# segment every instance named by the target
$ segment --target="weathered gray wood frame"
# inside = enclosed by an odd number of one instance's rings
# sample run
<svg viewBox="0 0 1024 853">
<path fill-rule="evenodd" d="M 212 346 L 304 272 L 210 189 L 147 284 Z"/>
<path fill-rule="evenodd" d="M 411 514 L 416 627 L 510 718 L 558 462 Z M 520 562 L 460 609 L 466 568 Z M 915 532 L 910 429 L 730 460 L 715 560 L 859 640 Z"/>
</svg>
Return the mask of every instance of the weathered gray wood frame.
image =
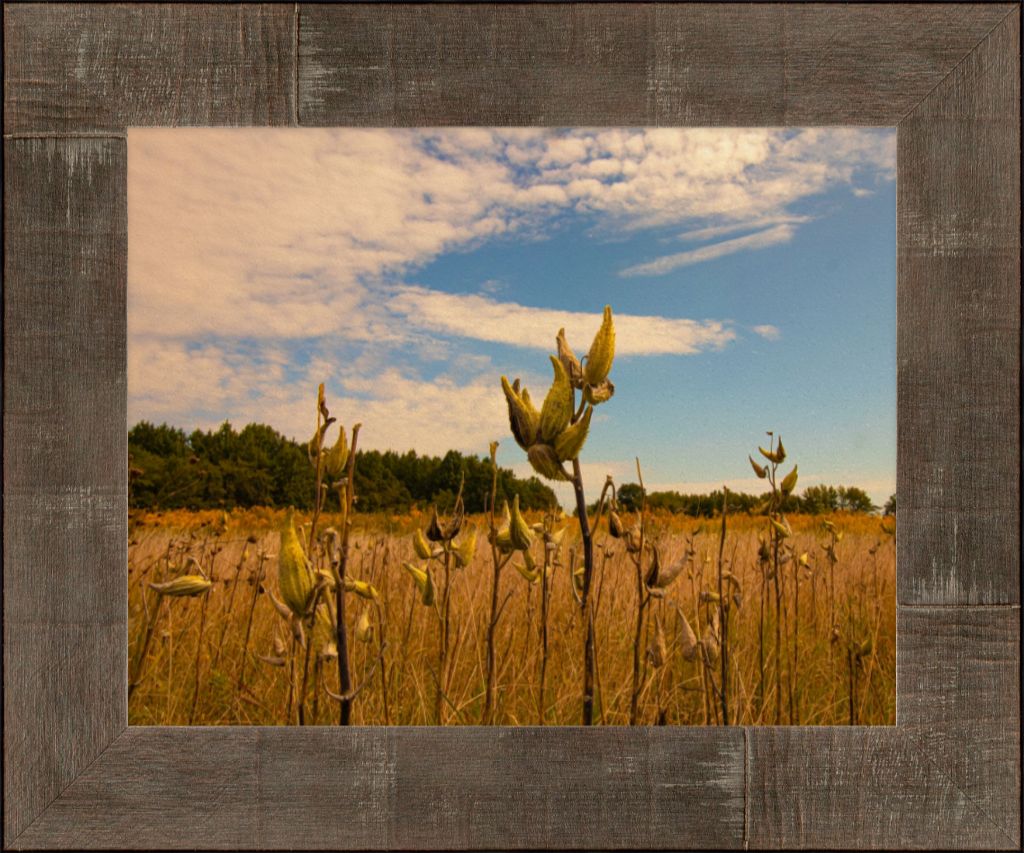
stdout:
<svg viewBox="0 0 1024 853">
<path fill-rule="evenodd" d="M 1018 847 L 1020 843 L 1019 667 L 1020 579 L 1019 7 L 1015 5 L 789 6 L 670 5 L 180 6 L 5 5 L 4 836 L 7 847 L 391 848 L 430 847 Z M 126 127 L 142 125 L 300 125 L 897 125 L 898 129 L 898 719 L 891 728 L 575 729 L 129 729 L 126 711 Z"/>
</svg>

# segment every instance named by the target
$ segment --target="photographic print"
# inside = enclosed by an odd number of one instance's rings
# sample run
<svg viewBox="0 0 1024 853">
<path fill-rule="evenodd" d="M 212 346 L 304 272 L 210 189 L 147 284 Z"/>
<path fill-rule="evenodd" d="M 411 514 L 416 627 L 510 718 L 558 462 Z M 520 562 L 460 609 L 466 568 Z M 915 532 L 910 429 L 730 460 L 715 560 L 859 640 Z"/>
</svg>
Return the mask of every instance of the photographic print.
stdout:
<svg viewBox="0 0 1024 853">
<path fill-rule="evenodd" d="M 778 128 L 130 129 L 128 133 L 129 722 L 134 725 L 889 725 L 895 724 L 896 347 L 896 137 L 892 128 Z"/>
</svg>

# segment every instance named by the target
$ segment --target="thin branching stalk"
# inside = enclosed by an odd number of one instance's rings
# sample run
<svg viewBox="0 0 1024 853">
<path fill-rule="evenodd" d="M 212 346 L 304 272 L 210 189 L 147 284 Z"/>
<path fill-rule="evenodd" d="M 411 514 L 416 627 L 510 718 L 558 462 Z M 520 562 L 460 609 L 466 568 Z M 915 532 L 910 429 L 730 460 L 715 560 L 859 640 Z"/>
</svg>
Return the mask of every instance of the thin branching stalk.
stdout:
<svg viewBox="0 0 1024 853">
<path fill-rule="evenodd" d="M 338 493 L 344 509 L 341 536 L 341 552 L 338 563 L 338 576 L 335 589 L 336 637 L 340 695 L 339 725 L 350 725 L 352 698 L 350 695 L 352 688 L 345 618 L 345 583 L 349 550 L 349 541 L 352 524 L 352 511 L 354 499 L 354 483 L 358 436 L 361 425 L 357 423 L 353 426 L 344 484 Z"/>
<path fill-rule="evenodd" d="M 724 590 L 723 577 L 723 557 L 726 535 L 728 508 L 728 488 L 723 486 L 722 516 L 717 565 L 718 571 L 719 618 L 721 635 L 720 642 L 721 688 L 722 724 L 728 726 L 730 722 L 728 703 L 729 691 L 729 671 L 728 667 L 729 647 L 729 609 L 728 591 Z"/>
<path fill-rule="evenodd" d="M 496 508 L 498 469 L 496 459 L 498 442 L 492 442 L 490 446 L 490 456 L 492 468 L 492 480 L 490 494 L 488 523 L 492 562 L 492 578 L 490 610 L 487 633 L 485 692 L 483 715 L 483 724 L 488 725 L 493 723 L 495 666 L 495 638 L 498 621 L 498 610 L 500 575 L 503 563 L 497 544 Z"/>
</svg>

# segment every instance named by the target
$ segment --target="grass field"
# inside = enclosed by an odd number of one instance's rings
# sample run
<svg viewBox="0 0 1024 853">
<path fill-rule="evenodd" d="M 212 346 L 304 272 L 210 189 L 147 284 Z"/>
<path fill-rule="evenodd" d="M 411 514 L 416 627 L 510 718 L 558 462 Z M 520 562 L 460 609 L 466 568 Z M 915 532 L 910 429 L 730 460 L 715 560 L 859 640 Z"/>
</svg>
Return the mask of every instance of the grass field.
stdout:
<svg viewBox="0 0 1024 853">
<path fill-rule="evenodd" d="M 646 537 L 657 546 L 662 566 L 684 560 L 685 569 L 660 597 L 648 597 L 623 540 L 611 537 L 604 519 L 595 533 L 594 609 L 596 674 L 594 722 L 604 724 L 722 724 L 724 709 L 731 724 L 893 724 L 895 720 L 895 522 L 867 515 L 789 516 L 791 559 L 783 559 L 777 577 L 760 552 L 768 521 L 762 516 L 729 516 L 723 541 L 720 521 L 653 514 L 646 519 Z M 301 706 L 305 724 L 337 724 L 339 715 L 339 674 L 328 603 L 301 641 L 275 605 L 283 512 L 269 510 L 132 513 L 128 554 L 130 723 L 179 725 L 296 724 Z M 449 638 L 441 665 L 443 596 L 428 606 L 404 563 L 423 564 L 414 554 L 413 535 L 430 517 L 415 513 L 403 516 L 354 516 L 346 577 L 373 584 L 376 601 L 352 592 L 344 596 L 352 683 L 349 691 L 352 724 L 478 724 L 483 720 L 493 567 L 485 517 L 466 519 L 480 533 L 468 566 L 450 569 Z M 547 656 L 543 655 L 544 582 L 530 583 L 518 554 L 500 572 L 492 723 L 506 725 L 579 724 L 584 622 L 571 587 L 580 536 L 571 517 L 557 525 L 567 529 L 547 584 Z M 160 596 L 150 587 L 185 573 L 207 575 L 209 590 L 191 597 Z M 341 518 L 325 513 L 318 528 L 340 527 Z M 728 608 L 718 598 L 720 569 L 728 580 L 723 591 Z M 301 540 L 308 518 L 295 518 Z M 647 600 L 638 623 L 639 596 Z"/>
</svg>

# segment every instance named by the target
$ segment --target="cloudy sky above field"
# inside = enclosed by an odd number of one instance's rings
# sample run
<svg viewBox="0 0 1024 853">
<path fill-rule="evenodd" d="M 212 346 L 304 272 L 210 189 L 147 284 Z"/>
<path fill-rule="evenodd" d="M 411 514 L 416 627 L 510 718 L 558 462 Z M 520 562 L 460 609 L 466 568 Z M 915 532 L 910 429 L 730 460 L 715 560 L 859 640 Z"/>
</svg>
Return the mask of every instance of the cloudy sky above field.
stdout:
<svg viewBox="0 0 1024 853">
<path fill-rule="evenodd" d="M 816 482 L 861 485 L 880 503 L 895 489 L 895 133 L 886 129 L 431 129 L 425 130 L 145 129 L 128 132 L 129 421 L 166 422 L 189 430 L 258 421 L 305 440 L 314 430 L 316 384 L 324 381 L 330 407 L 347 426 L 359 419 L 363 447 L 441 454 L 450 448 L 486 455 L 489 440 L 501 440 L 499 461 L 526 474 L 525 458 L 510 436 L 498 376 L 521 376 L 539 400 L 551 380 L 547 355 L 561 326 L 578 353 L 586 352 L 605 304 L 613 305 L 618 335 L 614 398 L 597 409 L 583 460 L 591 491 L 610 473 L 623 482 L 633 479 L 633 457 L 639 454 L 649 487 L 698 491 L 722 486 L 760 492 L 745 458 L 771 428 L 781 434 L 806 486 Z"/>
</svg>

